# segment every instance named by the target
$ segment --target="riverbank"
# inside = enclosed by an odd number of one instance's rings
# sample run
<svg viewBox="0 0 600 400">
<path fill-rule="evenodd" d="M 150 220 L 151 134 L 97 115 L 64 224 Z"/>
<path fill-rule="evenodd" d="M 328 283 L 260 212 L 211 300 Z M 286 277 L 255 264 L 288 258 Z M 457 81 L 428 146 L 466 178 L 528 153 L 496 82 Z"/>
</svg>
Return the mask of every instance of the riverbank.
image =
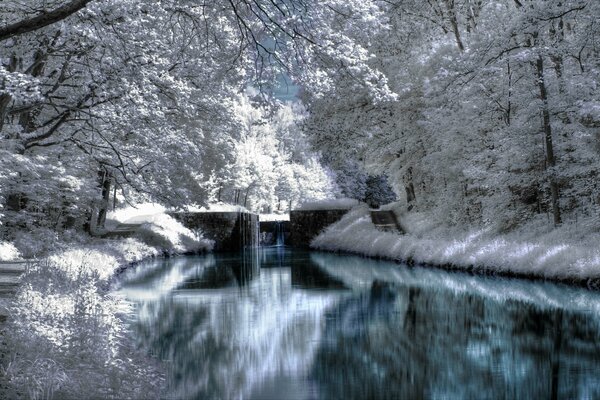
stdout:
<svg viewBox="0 0 600 400">
<path fill-rule="evenodd" d="M 552 280 L 591 287 L 596 287 L 600 282 L 600 250 L 597 246 L 600 235 L 593 227 L 575 226 L 566 224 L 558 228 L 549 227 L 546 221 L 539 221 L 524 229 L 502 234 L 491 227 L 479 229 L 466 229 L 459 227 L 447 227 L 435 222 L 434 218 L 425 214 L 406 211 L 402 206 L 394 209 L 406 234 L 380 231 L 371 221 L 368 206 L 359 205 L 346 214 L 341 220 L 330 226 L 312 241 L 311 248 L 329 251 L 340 251 L 403 262 L 429 265 L 450 269 L 457 269 L 486 274 L 498 274 L 515 277 Z"/>
<path fill-rule="evenodd" d="M 128 266 L 148 258 L 194 251 L 209 251 L 213 244 L 171 220 L 162 217 L 142 228 L 135 238 L 113 240 L 79 236 L 76 242 L 58 242 L 58 249 L 32 262 L 25 270 L 9 310 L 9 318 L 3 327 L 1 348 L 3 367 L 1 374 L 0 398 L 158 398 L 164 381 L 164 375 L 158 362 L 140 351 L 131 337 L 125 318 L 130 311 L 130 305 L 119 298 L 113 297 L 109 291 L 111 281 L 116 274 Z"/>
</svg>

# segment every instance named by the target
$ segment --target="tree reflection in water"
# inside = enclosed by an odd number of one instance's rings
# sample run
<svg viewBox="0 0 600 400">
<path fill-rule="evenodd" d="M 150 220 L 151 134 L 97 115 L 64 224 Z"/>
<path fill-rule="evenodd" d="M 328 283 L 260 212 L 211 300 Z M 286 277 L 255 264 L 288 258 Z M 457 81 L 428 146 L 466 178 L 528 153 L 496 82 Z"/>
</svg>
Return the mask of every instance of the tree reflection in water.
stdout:
<svg viewBox="0 0 600 400">
<path fill-rule="evenodd" d="M 600 297 L 598 293 L 550 284 L 481 277 L 416 268 L 355 257 L 284 250 L 280 248 L 247 257 L 224 255 L 185 258 L 178 264 L 155 266 L 151 273 L 134 275 L 123 285 L 122 292 L 138 304 L 136 331 L 142 345 L 169 364 L 170 376 L 167 397 L 174 398 L 416 398 L 594 398 L 600 396 L 600 354 L 598 350 Z M 166 282 L 171 282 L 168 292 L 157 290 Z M 160 296 L 144 295 L 141 287 Z M 180 277 L 175 285 L 173 275 Z"/>
</svg>

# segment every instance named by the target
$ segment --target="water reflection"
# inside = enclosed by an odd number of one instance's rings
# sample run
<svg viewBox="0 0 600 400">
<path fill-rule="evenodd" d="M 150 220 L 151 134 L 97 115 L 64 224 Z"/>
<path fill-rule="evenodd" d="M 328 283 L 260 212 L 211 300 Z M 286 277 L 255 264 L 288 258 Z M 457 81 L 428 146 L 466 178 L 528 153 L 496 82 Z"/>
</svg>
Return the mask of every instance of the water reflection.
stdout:
<svg viewBox="0 0 600 400">
<path fill-rule="evenodd" d="M 214 255 L 157 261 L 131 272 L 120 291 L 137 304 L 136 334 L 143 346 L 168 363 L 170 375 L 165 398 L 239 398 L 274 399 L 359 398 L 600 398 L 599 293 L 551 284 L 479 277 L 375 261 L 357 257 L 295 251 L 279 248 L 243 255 Z"/>
</svg>

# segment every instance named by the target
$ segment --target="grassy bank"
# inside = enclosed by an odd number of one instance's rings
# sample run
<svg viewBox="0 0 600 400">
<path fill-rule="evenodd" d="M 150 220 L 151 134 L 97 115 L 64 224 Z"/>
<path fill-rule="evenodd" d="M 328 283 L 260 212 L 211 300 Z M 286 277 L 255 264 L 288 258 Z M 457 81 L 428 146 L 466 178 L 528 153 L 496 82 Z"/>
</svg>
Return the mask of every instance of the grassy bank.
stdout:
<svg viewBox="0 0 600 400">
<path fill-rule="evenodd" d="M 112 296 L 109 287 L 114 274 L 128 265 L 146 258 L 160 256 L 166 253 L 210 250 L 211 242 L 171 221 L 161 218 L 161 224 L 145 224 L 136 238 L 112 240 L 94 238 L 80 239 L 75 243 L 61 242 L 58 249 L 32 262 L 27 268 L 9 311 L 9 317 L 3 327 L 2 362 L 0 398 L 21 398 L 40 399 L 63 398 L 99 398 L 106 399 L 143 398 L 159 398 L 164 379 L 159 362 L 148 357 L 136 344 L 124 319 L 130 310 L 129 304 Z"/>
<path fill-rule="evenodd" d="M 342 251 L 399 261 L 486 273 L 532 278 L 548 279 L 579 284 L 598 281 L 600 277 L 600 250 L 597 246 L 600 234 L 594 227 L 567 225 L 555 228 L 544 221 L 535 221 L 519 230 L 503 233 L 493 227 L 474 228 L 457 226 L 449 227 L 435 221 L 430 215 L 408 212 L 400 206 L 395 211 L 406 234 L 380 231 L 372 224 L 368 208 L 364 205 L 355 207 L 339 221 L 329 227 L 312 241 L 311 247 L 331 251 Z"/>
</svg>

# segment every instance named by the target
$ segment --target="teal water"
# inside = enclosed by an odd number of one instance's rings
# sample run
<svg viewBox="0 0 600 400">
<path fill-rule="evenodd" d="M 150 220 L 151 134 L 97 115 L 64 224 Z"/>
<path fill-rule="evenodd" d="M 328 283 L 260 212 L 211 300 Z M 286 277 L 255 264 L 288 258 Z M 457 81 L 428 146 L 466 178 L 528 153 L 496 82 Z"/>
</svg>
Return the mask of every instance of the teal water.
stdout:
<svg viewBox="0 0 600 400">
<path fill-rule="evenodd" d="M 600 293 L 558 284 L 478 276 L 348 256 L 275 247 L 255 252 L 172 258 L 145 263 L 126 273 L 118 291 L 135 305 L 131 318 L 136 339 L 151 354 L 164 361 L 169 375 L 164 398 L 185 399 L 399 399 L 498 398 L 517 399 L 550 398 L 589 399 L 600 398 Z"/>
</svg>

